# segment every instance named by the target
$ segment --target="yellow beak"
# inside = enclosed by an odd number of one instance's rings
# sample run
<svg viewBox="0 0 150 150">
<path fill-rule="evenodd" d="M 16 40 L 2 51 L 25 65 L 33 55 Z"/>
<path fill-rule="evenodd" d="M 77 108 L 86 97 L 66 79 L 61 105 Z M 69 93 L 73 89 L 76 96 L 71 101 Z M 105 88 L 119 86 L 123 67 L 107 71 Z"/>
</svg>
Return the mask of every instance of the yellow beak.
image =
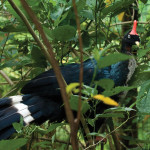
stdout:
<svg viewBox="0 0 150 150">
<path fill-rule="evenodd" d="M 137 41 L 135 43 L 139 48 L 140 43 L 141 42 Z"/>
</svg>

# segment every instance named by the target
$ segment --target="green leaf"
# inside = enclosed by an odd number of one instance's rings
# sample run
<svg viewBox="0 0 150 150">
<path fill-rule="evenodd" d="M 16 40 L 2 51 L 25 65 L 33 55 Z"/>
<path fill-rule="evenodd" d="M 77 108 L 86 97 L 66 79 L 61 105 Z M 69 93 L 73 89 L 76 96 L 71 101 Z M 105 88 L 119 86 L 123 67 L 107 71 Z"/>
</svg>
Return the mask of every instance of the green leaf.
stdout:
<svg viewBox="0 0 150 150">
<path fill-rule="evenodd" d="M 59 25 L 68 15 L 69 12 L 64 13 L 62 16 L 61 16 L 56 19 L 54 23 L 54 25 L 55 27 Z"/>
<path fill-rule="evenodd" d="M 0 31 L 7 32 L 27 32 L 28 31 L 26 27 L 26 26 L 21 25 L 23 26 L 17 25 L 18 26 L 10 25 L 6 25 L 2 28 L 0 28 Z"/>
<path fill-rule="evenodd" d="M 140 58 L 144 56 L 149 52 L 150 52 L 150 48 L 145 49 L 139 50 L 138 51 L 138 58 Z"/>
<path fill-rule="evenodd" d="M 12 67 L 20 65 L 21 63 L 16 61 L 13 59 L 11 60 L 10 60 L 1 65 L 0 64 L 0 68 L 1 70 L 8 67 Z"/>
<path fill-rule="evenodd" d="M 22 131 L 23 126 L 24 128 L 23 121 L 23 117 L 21 117 L 20 122 L 21 123 L 17 123 L 17 122 L 12 124 L 15 130 L 19 133 L 23 132 Z"/>
<path fill-rule="evenodd" d="M 51 15 L 50 15 L 52 20 L 56 20 L 61 17 L 62 14 L 64 10 L 64 7 L 57 7 L 56 9 L 56 7 L 54 8 L 58 11 L 53 11 L 55 12 L 51 13 Z"/>
<path fill-rule="evenodd" d="M 103 55 L 112 47 L 113 47 L 113 43 L 110 43 L 110 44 L 106 46 L 103 50 L 100 51 L 97 47 L 95 48 L 93 53 L 94 57 L 98 64 L 99 66 L 100 61 L 100 57 L 101 59 Z"/>
<path fill-rule="evenodd" d="M 83 46 L 85 47 L 89 47 L 90 45 L 90 36 L 88 32 L 86 31 L 84 31 L 82 35 Z"/>
<path fill-rule="evenodd" d="M 84 8 L 86 4 L 86 0 L 79 0 L 76 4 L 78 12 L 79 12 Z"/>
<path fill-rule="evenodd" d="M 58 3 L 54 0 L 49 0 L 49 2 L 53 4 L 55 7 L 57 4 Z"/>
<path fill-rule="evenodd" d="M 61 59 L 64 58 L 64 56 L 68 55 L 68 54 L 70 51 L 69 47 L 68 49 L 68 44 L 65 44 L 65 46 L 64 44 L 62 48 L 61 46 L 61 50 L 57 51 L 57 57 L 59 60 L 63 60 Z"/>
<path fill-rule="evenodd" d="M 148 1 L 149 0 L 139 0 L 143 3 L 146 4 Z"/>
<path fill-rule="evenodd" d="M 95 119 L 99 119 L 97 118 L 101 117 L 105 118 L 110 117 L 116 117 L 119 118 L 117 117 L 122 118 L 126 117 L 122 114 L 124 113 L 110 113 L 106 114 L 97 114 L 95 118 Z"/>
<path fill-rule="evenodd" d="M 85 85 L 82 86 L 85 88 L 82 89 L 82 93 L 88 96 L 92 96 L 97 94 L 98 92 L 96 88 L 93 88 L 89 86 Z"/>
<path fill-rule="evenodd" d="M 34 45 L 31 52 L 31 55 L 33 59 L 36 64 L 36 66 L 45 68 L 46 66 L 47 68 L 47 64 L 46 59 L 44 55 L 40 49 L 38 49 L 40 48 Z"/>
<path fill-rule="evenodd" d="M 53 39 L 52 34 L 52 30 L 51 30 L 48 28 L 44 26 L 43 25 L 43 29 L 49 41 L 52 41 Z"/>
<path fill-rule="evenodd" d="M 120 1 L 113 2 L 111 6 L 107 7 L 105 7 L 102 11 L 102 18 L 105 18 L 108 14 L 112 13 L 112 15 L 115 14 L 115 15 L 119 14 L 122 10 L 124 8 L 126 8 L 134 2 L 134 0 L 118 0 Z"/>
<path fill-rule="evenodd" d="M 107 109 L 103 112 L 107 113 L 118 112 L 118 111 L 121 112 L 121 111 L 124 112 L 128 111 L 126 112 L 131 111 L 135 111 L 137 110 L 127 107 L 115 107 Z"/>
<path fill-rule="evenodd" d="M 150 113 L 150 80 L 147 81 L 141 85 L 140 90 L 138 93 L 137 99 L 137 103 L 136 106 L 141 113 Z"/>
<path fill-rule="evenodd" d="M 88 122 L 93 128 L 95 125 L 95 123 L 94 119 L 90 119 L 89 117 Z"/>
<path fill-rule="evenodd" d="M 44 135 L 48 133 L 47 130 L 48 129 L 44 129 L 38 126 L 36 127 L 38 128 L 35 128 L 36 133 L 37 133 L 43 136 Z"/>
<path fill-rule="evenodd" d="M 32 7 L 33 11 L 35 8 L 39 9 L 39 4 L 40 6 L 41 1 L 36 1 L 36 4 L 35 1 L 27 0 L 28 5 Z"/>
<path fill-rule="evenodd" d="M 13 86 L 9 92 L 5 95 L 4 96 L 4 97 L 13 96 L 11 95 L 16 95 L 19 90 L 25 85 L 26 82 L 27 84 L 27 81 L 22 81 L 18 82 L 15 86 Z"/>
<path fill-rule="evenodd" d="M 129 80 L 129 84 L 135 86 L 139 86 L 145 82 L 145 81 L 149 80 L 150 74 L 150 67 L 147 65 L 144 64 L 139 66 L 138 67 L 132 77 L 130 81 Z"/>
<path fill-rule="evenodd" d="M 23 138 L 17 138 L 19 139 L 5 140 L 0 141 L 0 150 L 15 150 L 20 148 L 26 144 L 27 143 L 27 139 Z"/>
<path fill-rule="evenodd" d="M 115 54 L 110 54 L 98 60 L 98 66 L 99 68 L 103 68 L 109 66 L 118 62 L 127 60 L 131 58 L 132 57 L 121 53 L 113 53 Z"/>
<path fill-rule="evenodd" d="M 71 95 L 70 101 L 70 105 L 72 110 L 78 111 L 78 103 L 79 97 L 76 95 Z M 81 107 L 82 113 L 83 113 L 87 112 L 90 108 L 90 106 L 87 101 L 81 101 L 82 105 L 82 109 Z"/>
<path fill-rule="evenodd" d="M 15 67 L 15 69 L 19 69 L 23 67 L 24 66 L 32 64 L 31 63 L 31 59 L 29 57 L 23 56 L 25 57 L 15 57 L 12 59 L 3 63 L 4 64 L 0 64 L 0 69 L 3 69 L 9 67 Z"/>
<path fill-rule="evenodd" d="M 106 138 L 106 135 L 95 132 L 91 132 L 93 133 L 89 133 L 88 135 L 95 136 L 99 136 L 104 138 L 105 136 Z"/>
<path fill-rule="evenodd" d="M 36 130 L 36 132 L 41 134 L 42 135 L 49 134 L 47 133 L 54 131 L 52 130 L 56 130 L 57 127 L 62 127 L 63 125 L 67 125 L 67 123 L 55 123 L 51 124 L 48 128 L 49 129 L 44 129 L 38 126 L 35 130 Z"/>
<path fill-rule="evenodd" d="M 92 10 L 82 10 L 80 13 L 81 16 L 87 18 L 91 20 L 94 20 L 94 18 Z"/>
<path fill-rule="evenodd" d="M 132 89 L 133 89 L 137 87 L 131 87 L 123 86 L 119 86 L 114 88 L 113 89 L 104 91 L 102 94 L 108 97 L 115 95 L 122 92 L 131 90 Z"/>
<path fill-rule="evenodd" d="M 13 123 L 13 125 L 14 129 L 18 132 L 16 133 L 21 133 L 23 126 L 19 123 Z"/>
<path fill-rule="evenodd" d="M 62 41 L 64 41 L 71 40 L 74 36 L 75 38 L 76 30 L 73 26 L 67 25 L 63 25 L 65 26 L 60 26 L 51 31 L 51 33 L 50 38 L 51 36 L 53 40 Z"/>
<path fill-rule="evenodd" d="M 95 82 L 97 85 L 101 87 L 105 90 L 111 90 L 114 86 L 114 81 L 110 79 L 102 79 L 100 80 Z"/>
<path fill-rule="evenodd" d="M 2 38 L 4 39 L 0 41 L 0 47 L 4 45 L 5 43 L 14 38 L 14 37 L 13 33 L 12 35 L 7 36 L 9 37 Z"/>
<path fill-rule="evenodd" d="M 50 126 L 47 130 L 47 133 L 52 131 L 56 129 L 57 127 L 62 126 L 67 124 L 65 123 L 55 123 L 51 125 Z"/>
<path fill-rule="evenodd" d="M 91 8 L 95 8 L 96 0 L 86 0 L 86 5 L 90 7 Z"/>
</svg>

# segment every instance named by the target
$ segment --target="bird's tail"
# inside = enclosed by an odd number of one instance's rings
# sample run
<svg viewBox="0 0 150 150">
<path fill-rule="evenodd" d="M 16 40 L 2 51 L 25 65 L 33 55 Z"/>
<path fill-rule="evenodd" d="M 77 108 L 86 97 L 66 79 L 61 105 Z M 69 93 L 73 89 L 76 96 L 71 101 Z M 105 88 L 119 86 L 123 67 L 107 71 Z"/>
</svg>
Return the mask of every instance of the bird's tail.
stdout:
<svg viewBox="0 0 150 150">
<path fill-rule="evenodd" d="M 50 100 L 50 99 L 34 95 L 32 95 L 28 94 L 30 95 L 26 95 L 20 96 L 22 95 L 13 96 L 6 98 L 0 99 L 0 139 L 4 139 L 8 138 L 11 134 L 15 132 L 15 130 L 12 125 L 15 122 L 20 122 L 21 116 L 23 119 L 24 126 L 25 125 L 27 125 L 33 122 L 41 123 L 48 119 L 53 120 L 51 121 L 57 120 L 61 113 L 60 109 L 60 105 L 54 101 Z"/>
</svg>

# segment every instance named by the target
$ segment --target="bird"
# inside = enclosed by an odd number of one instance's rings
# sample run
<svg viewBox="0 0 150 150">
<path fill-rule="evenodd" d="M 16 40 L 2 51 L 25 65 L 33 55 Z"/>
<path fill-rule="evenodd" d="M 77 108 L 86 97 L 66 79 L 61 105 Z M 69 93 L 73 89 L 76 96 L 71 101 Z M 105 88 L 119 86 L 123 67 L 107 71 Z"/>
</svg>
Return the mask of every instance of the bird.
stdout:
<svg viewBox="0 0 150 150">
<path fill-rule="evenodd" d="M 28 82 L 21 90 L 22 95 L 18 95 L 2 98 L 0 100 L 0 140 L 9 138 L 15 131 L 15 130 L 12 124 L 15 122 L 20 122 L 20 118 L 22 117 L 24 126 L 31 124 L 29 123 L 34 123 L 41 124 L 49 119 L 51 123 L 55 121 L 60 122 L 66 118 L 59 86 L 53 69 L 51 69 L 42 73 Z M 107 67 L 97 70 L 95 78 L 96 82 L 101 79 L 111 79 L 115 82 L 115 86 L 123 86 L 127 84 L 133 74 L 136 67 L 136 63 L 134 59 L 130 60 L 122 61 Z M 140 42 L 140 38 L 136 31 L 137 22 L 135 19 L 133 26 L 132 31 L 130 31 L 123 37 L 122 42 L 121 53 L 132 55 L 132 45 L 139 45 Z M 61 72 L 68 86 L 70 83 L 79 82 L 79 78 L 80 66 L 78 63 L 71 63 L 73 64 L 64 65 L 60 66 Z M 96 60 L 93 58 L 87 60 L 83 62 L 83 83 L 89 86 L 93 78 L 94 71 L 97 64 Z M 108 106 L 100 102 L 96 107 L 96 113 L 102 113 Z M 103 122 L 103 119 L 98 119 L 95 123 L 95 127 L 96 125 L 98 130 Z M 90 127 L 90 131 L 92 131 L 92 127 Z M 94 113 L 90 116 L 93 117 Z M 101 92 L 100 90 L 97 92 Z"/>
</svg>

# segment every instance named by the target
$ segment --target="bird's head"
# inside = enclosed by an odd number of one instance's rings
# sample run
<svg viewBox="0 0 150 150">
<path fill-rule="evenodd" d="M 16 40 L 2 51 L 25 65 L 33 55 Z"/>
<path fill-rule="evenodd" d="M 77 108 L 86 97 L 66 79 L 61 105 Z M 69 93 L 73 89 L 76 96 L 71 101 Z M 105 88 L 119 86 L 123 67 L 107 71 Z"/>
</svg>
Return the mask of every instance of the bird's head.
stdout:
<svg viewBox="0 0 150 150">
<path fill-rule="evenodd" d="M 125 35 L 123 39 L 122 48 L 122 52 L 125 53 L 134 53 L 132 54 L 136 53 L 136 52 L 132 50 L 132 46 L 135 45 L 137 45 L 139 47 L 140 42 L 140 38 L 136 31 L 137 23 L 137 22 L 135 19 L 132 30 Z"/>
</svg>

